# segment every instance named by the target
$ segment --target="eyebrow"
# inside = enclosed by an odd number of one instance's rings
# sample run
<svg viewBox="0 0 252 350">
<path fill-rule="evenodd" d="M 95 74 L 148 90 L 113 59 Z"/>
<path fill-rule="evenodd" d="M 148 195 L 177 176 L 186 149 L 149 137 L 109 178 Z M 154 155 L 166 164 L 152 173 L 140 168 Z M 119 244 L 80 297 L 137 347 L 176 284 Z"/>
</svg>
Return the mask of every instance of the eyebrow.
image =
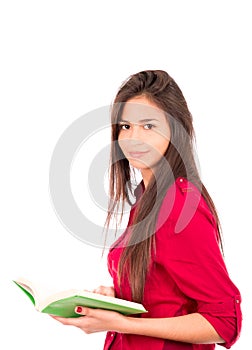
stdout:
<svg viewBox="0 0 252 350">
<path fill-rule="evenodd" d="M 145 119 L 139 120 L 137 124 L 143 124 L 146 123 L 153 121 L 158 121 L 156 122 L 160 121 L 156 119 L 151 118 L 153 119 Z M 130 122 L 126 120 L 120 120 L 119 123 L 129 123 L 129 124 L 132 122 Z M 134 124 L 135 124 L 137 123 L 133 123 Z"/>
</svg>

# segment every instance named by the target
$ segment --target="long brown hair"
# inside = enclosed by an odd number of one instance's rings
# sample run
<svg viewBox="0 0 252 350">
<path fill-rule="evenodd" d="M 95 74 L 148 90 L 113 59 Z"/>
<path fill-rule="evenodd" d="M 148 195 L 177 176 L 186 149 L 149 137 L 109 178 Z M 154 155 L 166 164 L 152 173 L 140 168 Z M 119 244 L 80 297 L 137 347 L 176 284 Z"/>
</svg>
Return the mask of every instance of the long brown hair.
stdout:
<svg viewBox="0 0 252 350">
<path fill-rule="evenodd" d="M 133 189 L 130 185 L 131 173 L 129 162 L 124 156 L 118 144 L 118 136 L 120 131 L 119 123 L 125 103 L 130 99 L 137 96 L 143 95 L 165 112 L 171 131 L 171 139 L 167 150 L 163 158 L 159 163 L 152 178 L 139 201 L 134 215 L 130 237 L 128 243 L 123 250 L 120 258 L 118 274 L 119 281 L 126 276 L 129 280 L 132 293 L 132 301 L 141 302 L 143 297 L 145 282 L 149 267 L 151 254 L 155 243 L 155 232 L 158 214 L 163 200 L 169 186 L 179 177 L 187 178 L 199 188 L 211 211 L 216 221 L 219 238 L 221 244 L 220 226 L 218 216 L 213 201 L 200 179 L 195 160 L 193 147 L 194 133 L 192 117 L 182 92 L 176 83 L 167 72 L 159 70 L 146 70 L 130 76 L 121 86 L 115 98 L 111 112 L 112 136 L 110 174 L 110 201 L 106 224 L 107 228 L 113 216 L 118 216 L 119 203 L 130 203 L 130 193 Z M 169 166 L 164 170 L 164 166 L 168 161 Z"/>
</svg>

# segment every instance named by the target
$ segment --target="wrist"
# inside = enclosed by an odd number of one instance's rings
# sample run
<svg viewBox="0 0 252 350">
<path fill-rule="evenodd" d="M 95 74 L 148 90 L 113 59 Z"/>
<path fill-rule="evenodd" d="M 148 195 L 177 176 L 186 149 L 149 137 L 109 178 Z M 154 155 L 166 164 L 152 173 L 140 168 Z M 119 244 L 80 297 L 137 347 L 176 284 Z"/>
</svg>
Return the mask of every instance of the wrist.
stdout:
<svg viewBox="0 0 252 350">
<path fill-rule="evenodd" d="M 121 319 L 120 318 L 120 322 L 116 322 L 116 327 L 115 331 L 119 333 L 130 334 L 137 334 L 136 331 L 138 323 L 137 321 L 139 320 L 138 318 L 122 315 L 120 315 Z"/>
</svg>

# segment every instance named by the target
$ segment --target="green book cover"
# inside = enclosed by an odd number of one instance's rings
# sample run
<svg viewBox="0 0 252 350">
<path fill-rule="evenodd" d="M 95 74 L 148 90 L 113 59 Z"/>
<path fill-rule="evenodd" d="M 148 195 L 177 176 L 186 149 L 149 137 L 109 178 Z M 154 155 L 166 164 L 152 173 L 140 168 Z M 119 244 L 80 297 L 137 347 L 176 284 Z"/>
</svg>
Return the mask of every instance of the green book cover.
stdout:
<svg viewBox="0 0 252 350">
<path fill-rule="evenodd" d="M 71 289 L 56 293 L 42 298 L 35 289 L 31 282 L 23 279 L 19 279 L 13 281 L 28 297 L 39 312 L 50 314 L 63 317 L 80 317 L 81 315 L 76 314 L 74 310 L 76 306 L 81 306 L 116 311 L 126 315 L 138 314 L 147 312 L 147 311 L 142 304 L 137 303 L 121 299 L 107 296 L 91 292 Z"/>
</svg>

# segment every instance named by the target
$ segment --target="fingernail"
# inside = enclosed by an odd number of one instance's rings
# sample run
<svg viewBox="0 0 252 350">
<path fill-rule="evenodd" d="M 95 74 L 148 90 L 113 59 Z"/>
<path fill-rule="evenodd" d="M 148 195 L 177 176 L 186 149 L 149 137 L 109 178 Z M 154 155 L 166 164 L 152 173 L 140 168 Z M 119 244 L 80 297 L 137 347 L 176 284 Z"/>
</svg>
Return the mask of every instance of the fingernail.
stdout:
<svg viewBox="0 0 252 350">
<path fill-rule="evenodd" d="M 77 308 L 76 306 L 76 311 L 77 313 L 81 313 L 82 311 L 82 307 L 78 306 Z"/>
</svg>

